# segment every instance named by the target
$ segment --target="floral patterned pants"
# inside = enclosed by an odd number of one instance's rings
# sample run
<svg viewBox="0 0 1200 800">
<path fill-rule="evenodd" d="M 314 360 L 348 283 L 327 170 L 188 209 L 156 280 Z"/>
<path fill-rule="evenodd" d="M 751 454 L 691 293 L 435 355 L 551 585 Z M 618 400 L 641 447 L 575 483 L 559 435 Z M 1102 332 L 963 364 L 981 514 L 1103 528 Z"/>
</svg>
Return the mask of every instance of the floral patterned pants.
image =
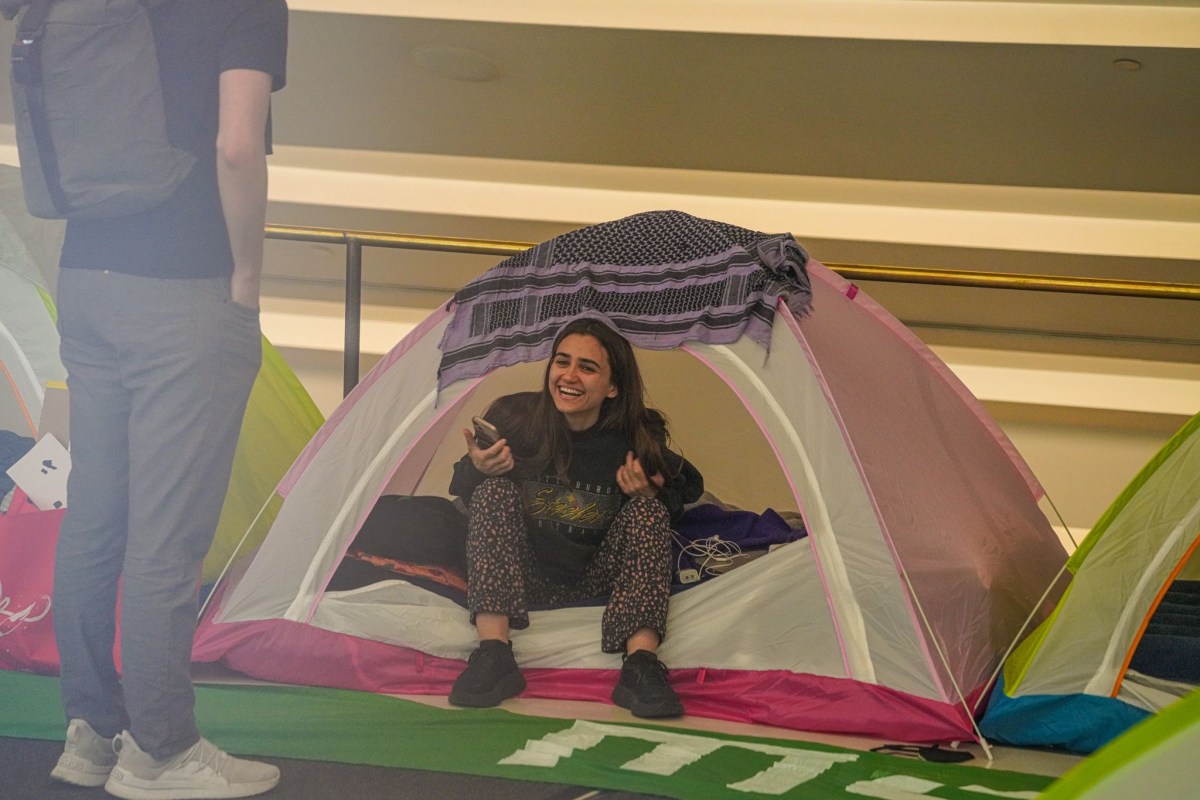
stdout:
<svg viewBox="0 0 1200 800">
<path fill-rule="evenodd" d="M 540 569 L 529 541 L 518 486 L 506 478 L 489 478 L 472 492 L 467 548 L 468 570 L 468 605 L 473 623 L 478 612 L 505 614 L 512 630 L 529 627 L 528 604 L 550 605 L 605 595 L 610 597 L 602 617 L 601 642 L 602 652 L 624 652 L 626 639 L 641 628 L 648 628 L 664 638 L 670 591 L 671 556 L 669 518 L 665 505 L 655 498 L 631 497 L 618 513 L 582 578 L 568 586 L 546 577 Z"/>
</svg>

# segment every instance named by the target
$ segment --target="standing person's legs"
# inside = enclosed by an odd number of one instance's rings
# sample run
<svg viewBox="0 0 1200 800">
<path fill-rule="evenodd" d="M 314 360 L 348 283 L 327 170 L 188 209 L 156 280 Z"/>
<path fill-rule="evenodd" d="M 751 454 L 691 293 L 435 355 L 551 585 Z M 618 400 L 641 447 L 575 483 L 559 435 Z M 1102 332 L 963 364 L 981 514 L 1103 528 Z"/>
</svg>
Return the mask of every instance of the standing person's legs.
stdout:
<svg viewBox="0 0 1200 800">
<path fill-rule="evenodd" d="M 193 713 L 194 697 L 190 675 L 191 651 L 197 615 L 200 572 L 222 507 L 246 402 L 262 357 L 257 313 L 228 302 L 228 280 L 171 280 L 112 275 L 126 304 L 118 323 L 125 342 L 120 370 L 130 393 L 128 537 L 123 568 L 121 625 L 124 693 L 130 719 L 129 732 L 142 751 L 159 760 L 172 756 L 200 741 Z"/>
<path fill-rule="evenodd" d="M 119 375 L 117 347 L 96 328 L 108 317 L 107 298 L 97 295 L 97 285 L 104 285 L 103 275 L 78 270 L 63 270 L 59 279 L 59 323 L 62 359 L 69 375 L 72 469 L 68 481 L 68 504 L 56 547 L 53 601 L 55 635 L 60 656 L 62 702 L 67 719 L 73 721 L 68 734 L 68 746 L 52 774 L 57 779 L 81 785 L 102 785 L 116 759 L 110 740 L 130 724 L 113 658 L 117 588 L 125 552 L 127 525 L 129 399 Z"/>
</svg>

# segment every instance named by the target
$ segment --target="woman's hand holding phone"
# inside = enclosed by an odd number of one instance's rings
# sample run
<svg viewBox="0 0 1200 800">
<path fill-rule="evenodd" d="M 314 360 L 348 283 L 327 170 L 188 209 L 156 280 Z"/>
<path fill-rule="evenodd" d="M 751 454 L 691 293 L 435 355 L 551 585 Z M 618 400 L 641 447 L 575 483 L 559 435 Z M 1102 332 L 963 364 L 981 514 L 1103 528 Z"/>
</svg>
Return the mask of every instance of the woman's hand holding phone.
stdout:
<svg viewBox="0 0 1200 800">
<path fill-rule="evenodd" d="M 497 442 L 501 437 L 498 429 L 482 417 L 476 416 L 472 418 L 474 430 L 474 437 L 477 444 L 483 449 L 489 448 Z"/>
<path fill-rule="evenodd" d="M 498 430 L 480 417 L 473 417 L 474 430 L 462 429 L 467 444 L 468 454 L 474 467 L 480 472 L 490 477 L 506 474 L 514 468 L 515 462 L 506 440 L 500 437 Z"/>
</svg>

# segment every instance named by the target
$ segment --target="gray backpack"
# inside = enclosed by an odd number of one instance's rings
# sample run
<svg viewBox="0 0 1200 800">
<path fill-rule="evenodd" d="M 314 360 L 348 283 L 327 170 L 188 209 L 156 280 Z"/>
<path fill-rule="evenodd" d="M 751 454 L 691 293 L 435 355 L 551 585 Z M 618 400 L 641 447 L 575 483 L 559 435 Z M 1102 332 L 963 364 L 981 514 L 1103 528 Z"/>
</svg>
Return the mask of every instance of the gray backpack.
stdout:
<svg viewBox="0 0 1200 800">
<path fill-rule="evenodd" d="M 0 12 L 11 20 L 23 6 L 12 51 L 11 80 L 18 149 L 26 206 L 35 217 L 70 219 L 104 219 L 139 213 L 166 200 L 194 166 L 195 157 L 169 143 L 154 38 L 146 8 L 163 0 L 0 0 Z"/>
</svg>

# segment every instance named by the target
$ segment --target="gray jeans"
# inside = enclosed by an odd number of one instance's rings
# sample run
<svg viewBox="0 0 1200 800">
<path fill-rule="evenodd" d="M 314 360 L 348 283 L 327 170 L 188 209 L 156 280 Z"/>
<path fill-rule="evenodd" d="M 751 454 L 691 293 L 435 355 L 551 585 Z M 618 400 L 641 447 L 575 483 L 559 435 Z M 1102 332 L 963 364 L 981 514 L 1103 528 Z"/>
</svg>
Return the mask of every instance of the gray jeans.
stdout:
<svg viewBox="0 0 1200 800">
<path fill-rule="evenodd" d="M 59 278 L 61 355 L 68 372 L 72 464 L 65 515 L 56 552 L 53 612 L 61 663 L 61 691 L 67 719 L 84 718 L 102 736 L 128 729 L 143 750 L 160 759 L 178 753 L 198 741 L 190 669 L 201 569 L 222 507 L 245 406 L 262 358 L 258 312 L 229 301 L 229 279 L 156 279 L 99 271 L 66 269 Z M 120 677 L 113 663 L 119 578 L 120 582 Z"/>
</svg>

